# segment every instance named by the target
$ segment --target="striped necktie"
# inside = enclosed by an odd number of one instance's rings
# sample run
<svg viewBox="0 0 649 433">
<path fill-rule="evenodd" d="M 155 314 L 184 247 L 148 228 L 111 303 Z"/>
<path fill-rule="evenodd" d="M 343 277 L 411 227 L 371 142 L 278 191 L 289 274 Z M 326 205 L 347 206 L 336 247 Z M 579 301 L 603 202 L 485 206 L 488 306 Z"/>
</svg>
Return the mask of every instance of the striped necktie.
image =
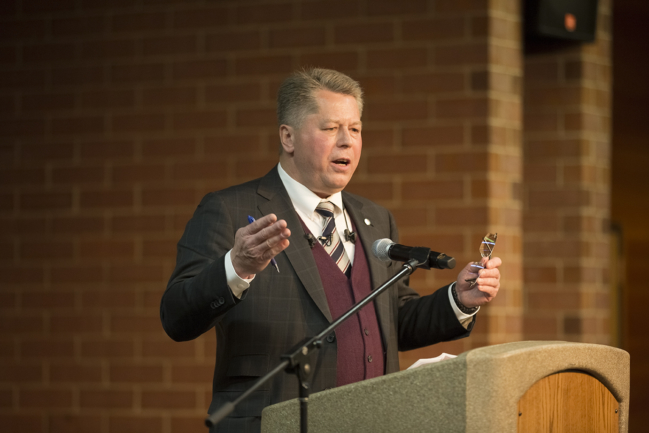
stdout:
<svg viewBox="0 0 649 433">
<path fill-rule="evenodd" d="M 334 210 L 335 205 L 331 202 L 322 200 L 317 207 L 315 211 L 325 218 L 324 227 L 322 235 L 318 238 L 322 244 L 325 250 L 332 258 L 337 265 L 344 274 L 349 277 L 351 273 L 351 264 L 335 225 Z"/>
</svg>

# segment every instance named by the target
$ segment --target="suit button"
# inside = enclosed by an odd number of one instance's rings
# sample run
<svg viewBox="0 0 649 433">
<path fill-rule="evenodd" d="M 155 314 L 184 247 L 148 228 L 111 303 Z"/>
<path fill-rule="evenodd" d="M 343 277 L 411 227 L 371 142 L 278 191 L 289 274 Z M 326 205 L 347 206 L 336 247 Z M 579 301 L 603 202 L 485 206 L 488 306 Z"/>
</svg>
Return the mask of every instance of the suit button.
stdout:
<svg viewBox="0 0 649 433">
<path fill-rule="evenodd" d="M 334 333 L 327 335 L 327 340 L 329 343 L 333 343 L 335 339 L 335 335 Z"/>
<path fill-rule="evenodd" d="M 369 363 L 370 362 L 371 364 L 372 360 L 372 356 L 370 354 L 367 358 Z"/>
<path fill-rule="evenodd" d="M 366 327 L 364 330 L 365 335 L 369 335 L 369 331 Z"/>
<path fill-rule="evenodd" d="M 218 306 L 216 302 L 217 301 L 214 301 L 210 303 L 210 305 L 212 309 L 216 309 Z"/>
<path fill-rule="evenodd" d="M 217 299 L 218 303 L 219 306 L 224 304 L 225 302 L 224 298 L 222 297 L 220 297 Z"/>
</svg>

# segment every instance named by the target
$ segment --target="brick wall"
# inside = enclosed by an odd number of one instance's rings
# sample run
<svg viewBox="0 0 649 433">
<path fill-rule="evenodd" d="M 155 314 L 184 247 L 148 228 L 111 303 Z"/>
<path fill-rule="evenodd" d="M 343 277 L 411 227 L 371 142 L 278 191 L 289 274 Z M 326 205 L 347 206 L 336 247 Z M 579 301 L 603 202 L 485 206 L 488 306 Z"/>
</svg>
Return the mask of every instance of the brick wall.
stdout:
<svg viewBox="0 0 649 433">
<path fill-rule="evenodd" d="M 302 65 L 338 68 L 360 81 L 366 92 L 363 159 L 349 190 L 366 196 L 392 209 L 400 225 L 403 244 L 426 245 L 456 257 L 459 263 L 478 259 L 478 245 L 485 232 L 499 232 L 496 254 L 503 258 L 503 290 L 494 302 L 482 310 L 472 338 L 402 354 L 402 366 L 443 351 L 457 353 L 482 345 L 547 336 L 532 330 L 549 317 L 555 327 L 550 338 L 579 338 L 563 329 L 582 329 L 583 341 L 603 341 L 604 314 L 601 305 L 605 274 L 588 281 L 590 270 L 607 268 L 597 249 L 603 245 L 601 222 L 605 219 L 607 130 L 591 129 L 593 117 L 606 119 L 606 94 L 607 42 L 550 58 L 522 55 L 518 0 L 187 1 L 13 0 L 0 3 L 0 338 L 0 424 L 8 432 L 204 432 L 201 422 L 208 405 L 216 341 L 211 333 L 187 343 L 173 343 L 162 331 L 158 316 L 158 303 L 174 264 L 175 244 L 203 194 L 263 175 L 276 163 L 278 143 L 274 112 L 276 90 L 283 77 Z M 554 287 L 533 274 L 553 264 L 528 241 L 523 259 L 523 235 L 536 235 L 532 216 L 546 215 L 547 208 L 536 201 L 557 195 L 569 199 L 585 197 L 579 207 L 553 203 L 547 221 L 557 220 L 570 239 L 585 245 L 562 271 L 560 283 L 580 296 L 577 307 L 537 307 L 533 297 Z M 552 157 L 529 153 L 546 135 L 563 144 L 577 140 L 576 153 L 545 159 L 558 178 L 535 177 L 534 161 Z M 418 271 L 412 277 L 412 285 L 424 295 L 456 278 L 455 271 Z M 565 85 L 580 95 L 567 106 L 546 100 L 546 89 Z M 546 62 L 556 66 L 556 84 L 538 76 Z M 559 108 L 561 127 L 549 126 L 542 113 Z M 523 86 L 526 100 L 525 149 L 522 136 Z M 559 272 L 556 268 L 540 272 L 544 279 Z M 556 226 L 548 239 L 555 240 L 562 234 Z M 526 268 L 526 298 L 523 291 L 523 260 Z M 607 41 L 607 24 L 599 27 Z"/>
<path fill-rule="evenodd" d="M 610 1 L 599 1 L 600 6 L 596 43 L 574 44 L 531 45 L 525 57 L 524 108 L 525 113 L 524 132 L 525 168 L 524 172 L 525 210 L 524 230 L 525 308 L 524 330 L 526 339 L 555 339 L 606 344 L 609 340 L 609 286 L 608 280 L 610 212 L 611 58 Z"/>
</svg>

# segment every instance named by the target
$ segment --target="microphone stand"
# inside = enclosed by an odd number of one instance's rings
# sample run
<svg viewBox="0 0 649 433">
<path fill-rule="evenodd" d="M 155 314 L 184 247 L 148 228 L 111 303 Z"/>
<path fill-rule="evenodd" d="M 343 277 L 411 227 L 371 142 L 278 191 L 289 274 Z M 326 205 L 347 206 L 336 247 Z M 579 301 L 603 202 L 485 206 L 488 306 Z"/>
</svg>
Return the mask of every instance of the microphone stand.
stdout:
<svg viewBox="0 0 649 433">
<path fill-rule="evenodd" d="M 430 249 L 416 246 L 410 253 L 410 259 L 403 265 L 402 270 L 342 315 L 316 336 L 310 338 L 306 338 L 292 348 L 279 358 L 283 361 L 264 376 L 257 380 L 254 385 L 242 394 L 233 402 L 227 402 L 205 419 L 206 426 L 211 427 L 217 424 L 233 411 L 235 407 L 265 383 L 281 371 L 284 370 L 288 373 L 296 374 L 299 384 L 300 420 L 300 433 L 308 433 L 308 408 L 309 390 L 314 372 L 314 362 L 317 351 L 322 345 L 322 340 L 342 323 L 354 315 L 400 279 L 413 273 L 417 266 L 427 261 Z"/>
</svg>

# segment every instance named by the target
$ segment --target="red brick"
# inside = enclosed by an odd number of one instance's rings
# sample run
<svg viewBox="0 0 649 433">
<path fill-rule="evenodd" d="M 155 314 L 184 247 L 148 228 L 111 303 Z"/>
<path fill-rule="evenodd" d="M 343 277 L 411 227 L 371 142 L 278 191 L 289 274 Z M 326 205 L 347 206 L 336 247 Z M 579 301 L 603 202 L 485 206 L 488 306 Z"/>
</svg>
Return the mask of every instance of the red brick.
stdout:
<svg viewBox="0 0 649 433">
<path fill-rule="evenodd" d="M 99 84 L 104 83 L 104 71 L 102 67 L 89 66 L 85 67 L 68 67 L 53 69 L 51 73 L 51 77 L 52 85 L 57 86 L 77 86 Z"/>
<path fill-rule="evenodd" d="M 236 118 L 236 125 L 242 127 L 262 127 L 273 128 L 277 123 L 276 109 L 274 108 L 260 109 L 254 108 L 252 109 L 241 109 L 237 111 Z"/>
<path fill-rule="evenodd" d="M 81 390 L 79 396 L 79 403 L 81 408 L 100 408 L 104 409 L 117 408 L 128 408 L 132 407 L 134 399 L 133 393 L 130 391 L 112 390 Z"/>
<path fill-rule="evenodd" d="M 178 240 L 174 238 L 173 240 L 144 240 L 142 246 L 142 254 L 144 258 L 155 257 L 159 258 L 162 257 L 175 257 Z"/>
<path fill-rule="evenodd" d="M 460 92 L 466 90 L 466 76 L 462 73 L 426 73 L 422 74 L 413 74 L 404 76 L 402 80 L 402 88 L 405 93 L 415 93 L 420 94 L 426 92 L 437 94 L 441 94 L 447 92 Z"/>
<path fill-rule="evenodd" d="M 11 364 L 3 363 L 0 369 L 0 383 L 12 383 L 16 384 L 31 383 L 37 383 L 41 382 L 43 375 L 43 369 L 41 363 L 17 364 Z"/>
<path fill-rule="evenodd" d="M 15 137 L 42 136 L 45 131 L 45 125 L 43 119 L 16 119 L 8 121 L 4 120 L 0 121 L 0 136 L 5 137 Z"/>
<path fill-rule="evenodd" d="M 370 129 L 366 129 L 362 131 L 363 143 L 363 149 L 374 149 L 372 148 L 380 149 L 393 148 L 395 140 L 393 131 L 389 129 L 380 129 L 372 128 Z"/>
<path fill-rule="evenodd" d="M 181 80 L 185 79 L 192 80 L 204 78 L 209 79 L 215 79 L 226 75 L 227 67 L 227 61 L 224 59 L 209 59 L 207 60 L 184 61 L 173 63 L 172 75 L 175 80 Z"/>
<path fill-rule="evenodd" d="M 5 293 L 0 293 L 0 309 L 5 311 L 4 314 L 9 311 L 15 310 L 18 304 L 17 301 L 17 294 L 4 292 Z"/>
<path fill-rule="evenodd" d="M 367 54 L 367 64 L 370 69 L 386 69 L 395 70 L 399 69 L 423 67 L 428 64 L 428 58 L 427 49 L 423 48 L 401 48 L 397 49 L 391 49 L 369 50 Z"/>
<path fill-rule="evenodd" d="M 82 266 L 62 266 L 51 269 L 51 280 L 55 283 L 86 283 L 103 281 L 103 269 L 99 266 L 93 266 L 86 265 Z"/>
<path fill-rule="evenodd" d="M 259 31 L 255 30 L 236 30 L 232 31 L 223 31 L 215 33 L 211 33 L 206 36 L 205 45 L 206 52 L 235 52 L 257 50 L 261 47 L 261 35 Z"/>
<path fill-rule="evenodd" d="M 164 80 L 165 76 L 165 69 L 163 64 L 159 63 L 149 63 L 145 64 L 132 64 L 116 65 L 111 68 L 111 81 L 118 83 L 154 82 Z"/>
<path fill-rule="evenodd" d="M 38 44 L 34 44 L 24 45 L 22 48 L 22 61 L 27 64 L 34 63 L 44 63 L 48 64 L 65 63 L 72 61 L 75 57 L 75 47 L 73 44 L 65 43 L 40 43 Z"/>
<path fill-rule="evenodd" d="M 0 113 L 4 113 L 8 114 L 17 112 L 16 111 L 16 98 L 12 95 L 8 95 L 4 96 L 0 96 Z"/>
<path fill-rule="evenodd" d="M 6 267 L 0 268 L 0 282 L 10 284 L 42 283 L 44 278 L 43 269 L 40 267 L 12 266 L 7 268 Z"/>
<path fill-rule="evenodd" d="M 163 381 L 163 365 L 151 365 L 121 364 L 119 365 L 111 365 L 109 371 L 110 383 L 132 383 L 136 384 L 143 383 L 159 383 Z"/>
<path fill-rule="evenodd" d="M 346 25 L 339 25 L 334 28 L 334 39 L 336 44 L 346 44 L 351 43 L 358 44 L 367 43 L 390 42 L 394 40 L 394 25 L 390 22 L 379 22 L 373 23 L 361 24 L 357 23 Z"/>
<path fill-rule="evenodd" d="M 424 119 L 428 117 L 428 106 L 426 101 L 402 101 L 380 102 L 375 102 L 367 103 L 365 110 L 366 119 L 373 121 L 391 121 L 418 119 Z"/>
<path fill-rule="evenodd" d="M 203 8 L 188 9 L 175 11 L 173 17 L 173 27 L 185 29 L 186 28 L 194 29 L 201 28 L 213 28 L 228 23 L 228 8 L 226 7 L 214 5 L 209 5 L 209 7 Z"/>
<path fill-rule="evenodd" d="M 256 75 L 279 74 L 287 74 L 292 72 L 293 67 L 291 57 L 287 55 L 276 55 L 272 56 L 266 56 L 244 57 L 236 59 L 235 64 L 235 73 L 238 75 Z"/>
<path fill-rule="evenodd" d="M 221 155 L 227 152 L 235 154 L 254 152 L 260 149 L 260 140 L 259 136 L 253 135 L 235 135 L 226 134 L 228 135 L 212 136 L 206 137 L 203 150 L 206 155 Z"/>
<path fill-rule="evenodd" d="M 462 45 L 443 46 L 439 46 L 434 49 L 434 64 L 441 66 L 455 66 L 472 64 L 483 65 L 487 63 L 489 51 L 485 44 L 460 44 Z"/>
<path fill-rule="evenodd" d="M 104 132 L 104 120 L 102 117 L 88 116 L 77 116 L 79 117 L 58 118 L 52 119 L 52 123 L 51 130 L 53 135 L 69 135 L 90 134 L 98 134 Z"/>
<path fill-rule="evenodd" d="M 325 27 L 320 27 L 310 26 L 308 27 L 282 28 L 270 31 L 269 36 L 269 48 L 305 47 L 320 46 L 325 46 L 326 36 Z"/>
<path fill-rule="evenodd" d="M 196 88 L 190 87 L 156 87 L 154 88 L 143 89 L 142 94 L 142 102 L 144 106 L 165 106 L 196 105 L 197 97 L 196 93 Z"/>
<path fill-rule="evenodd" d="M 101 415 L 75 415 L 67 414 L 65 415 L 53 415 L 49 417 L 49 428 L 48 432 L 51 433 L 91 432 L 96 431 L 97 427 L 98 426 L 103 424 Z"/>
<path fill-rule="evenodd" d="M 211 110 L 207 111 L 200 111 L 188 112 L 174 113 L 172 119 L 173 130 L 180 130 L 211 129 L 222 128 L 226 126 L 227 118 L 227 114 L 225 110 Z"/>
<path fill-rule="evenodd" d="M 435 11 L 440 12 L 461 12 L 478 11 L 482 12 L 486 11 L 488 0 L 438 0 L 435 4 Z"/>
<path fill-rule="evenodd" d="M 261 91 L 259 83 L 242 83 L 240 84 L 222 84 L 210 86 L 207 86 L 205 90 L 205 101 L 208 103 L 219 103 L 226 104 L 249 101 L 259 101 L 261 98 Z"/>
<path fill-rule="evenodd" d="M 81 356 L 85 358 L 107 358 L 111 359 L 116 358 L 132 358 L 134 355 L 134 343 L 129 340 L 110 340 L 93 338 L 93 339 L 81 342 Z"/>
<path fill-rule="evenodd" d="M 135 106 L 135 94 L 133 90 L 114 90 L 102 91 L 84 92 L 81 97 L 81 106 L 85 108 L 99 108 L 103 109 L 118 108 L 129 108 Z"/>
<path fill-rule="evenodd" d="M 235 168 L 235 172 L 236 176 L 242 179 L 250 180 L 264 175 L 278 163 L 277 156 L 273 156 L 257 159 L 249 159 L 242 161 L 238 161 Z"/>
<path fill-rule="evenodd" d="M 162 271 L 163 269 L 161 265 L 120 265 L 114 264 L 109 271 L 109 280 L 113 282 L 163 282 L 166 278 Z"/>
<path fill-rule="evenodd" d="M 148 38 L 145 38 L 142 42 L 142 52 L 143 56 L 155 56 L 181 54 L 190 54 L 196 52 L 197 43 L 195 35 L 173 35 L 175 36 Z"/>
<path fill-rule="evenodd" d="M 113 33 L 127 33 L 160 30 L 166 28 L 166 14 L 162 12 L 154 12 L 150 11 L 145 13 L 136 13 L 118 14 L 113 16 L 111 22 L 111 28 Z"/>
<path fill-rule="evenodd" d="M 97 158 L 101 159 L 116 158 L 131 158 L 134 154 L 134 146 L 132 142 L 123 140 L 118 141 L 92 142 L 81 143 L 80 148 L 80 154 L 82 159 L 90 159 Z"/>
<path fill-rule="evenodd" d="M 403 182 L 401 186 L 401 197 L 405 200 L 428 200 L 451 199 L 462 199 L 464 196 L 464 183 L 461 181 L 420 181 L 418 182 Z"/>
<path fill-rule="evenodd" d="M 162 164 L 130 164 L 132 165 L 117 166 L 113 166 L 112 179 L 114 183 L 126 183 L 130 184 L 136 182 L 157 183 L 164 180 L 166 176 L 166 167 Z"/>
<path fill-rule="evenodd" d="M 157 131 L 161 131 L 165 129 L 166 120 L 164 114 L 131 114 L 129 115 L 119 115 L 113 116 L 111 129 L 116 132 L 136 132 Z"/>
<path fill-rule="evenodd" d="M 87 190 L 85 191 L 81 191 L 79 201 L 81 208 L 88 208 L 92 209 L 101 208 L 132 207 L 134 203 L 133 190 Z"/>
<path fill-rule="evenodd" d="M 24 408 L 46 408 L 50 409 L 57 408 L 69 408 L 72 404 L 72 391 L 63 389 L 60 390 L 43 388 L 39 389 L 24 389 L 24 388 L 19 391 L 19 407 Z"/>
<path fill-rule="evenodd" d="M 0 48 L 0 64 L 8 65 L 9 66 L 13 66 L 17 64 L 17 57 L 18 59 L 17 51 L 17 47 L 13 46 L 4 46 Z"/>
<path fill-rule="evenodd" d="M 72 11 L 75 7 L 75 2 L 71 0 L 63 0 L 59 1 L 47 0 L 42 0 L 38 1 L 29 2 L 28 4 L 22 5 L 22 12 L 26 14 L 39 14 L 57 12 L 68 11 Z"/>
<path fill-rule="evenodd" d="M 172 365 L 171 377 L 173 383 L 191 383 L 202 384 L 211 383 L 214 372 L 214 367 L 211 363 L 204 365 L 189 364 L 187 365 Z"/>
<path fill-rule="evenodd" d="M 238 6 L 235 11 L 236 22 L 240 24 L 273 23 L 278 22 L 293 21 L 294 7 L 291 3 L 276 3 L 274 4 L 259 4 Z"/>
<path fill-rule="evenodd" d="M 142 343 L 142 356 L 145 358 L 151 358 L 155 359 L 164 358 L 172 359 L 185 358 L 194 358 L 196 355 L 196 343 L 192 341 L 179 343 L 167 338 L 161 340 L 157 340 L 153 338 L 145 338 Z"/>
<path fill-rule="evenodd" d="M 56 233 L 100 233 L 104 232 L 105 223 L 103 217 L 59 217 L 52 219 L 52 231 Z"/>
<path fill-rule="evenodd" d="M 52 316 L 50 319 L 50 329 L 53 334 L 68 334 L 91 333 L 101 333 L 103 326 L 102 324 L 103 318 L 97 315 L 67 315 L 63 316 Z"/>
<path fill-rule="evenodd" d="M 111 289 L 109 290 L 95 290 L 83 292 L 81 296 L 81 304 L 84 309 L 91 308 L 98 308 L 103 310 L 109 308 L 134 308 L 136 304 L 136 294 L 132 291 L 128 291 Z"/>
<path fill-rule="evenodd" d="M 529 191 L 528 204 L 531 209 L 538 208 L 555 207 L 560 206 L 564 209 L 577 208 L 584 206 L 589 206 L 591 203 L 591 195 L 588 191 L 578 190 L 548 190 L 544 191 Z"/>
<path fill-rule="evenodd" d="M 15 201 L 14 194 L 12 193 L 2 193 L 4 194 L 0 194 L 0 210 L 3 211 L 11 211 L 14 209 L 15 205 Z"/>
<path fill-rule="evenodd" d="M 155 232 L 164 231 L 166 224 L 164 215 L 133 215 L 129 216 L 115 216 L 111 218 L 111 230 L 117 233 L 128 232 L 138 232 L 151 231 Z"/>
<path fill-rule="evenodd" d="M 45 183 L 45 173 L 43 168 L 4 168 L 0 173 L 0 185 L 7 186 L 42 185 Z"/>
<path fill-rule="evenodd" d="M 38 88 L 43 88 L 46 82 L 46 71 L 39 69 L 22 69 L 20 70 L 12 70 L 0 71 L 0 88 L 7 89 L 13 89 L 19 86 L 21 89 Z"/>
<path fill-rule="evenodd" d="M 52 363 L 49 368 L 49 373 L 50 381 L 54 383 L 100 383 L 102 380 L 102 365 L 88 365 L 72 363 L 66 364 Z"/>
<path fill-rule="evenodd" d="M 31 39 L 36 40 L 41 40 L 44 38 L 46 30 L 46 21 L 43 19 L 15 19 L 5 20 L 0 28 L 0 37 L 6 41 L 23 41 Z M 8 16 L 3 13 L 4 18 Z"/>
<path fill-rule="evenodd" d="M 29 260 L 30 259 L 65 259 L 73 257 L 74 251 L 74 244 L 70 241 L 39 241 L 33 242 L 26 241 L 21 242 L 20 253 L 21 258 Z"/>
<path fill-rule="evenodd" d="M 446 17 L 409 20 L 404 21 L 402 25 L 402 31 L 403 39 L 407 41 L 435 41 L 455 39 L 462 39 L 466 37 L 467 31 L 467 21 L 465 17 L 459 16 L 454 17 Z"/>
<path fill-rule="evenodd" d="M 470 207 L 439 208 L 435 212 L 435 224 L 439 225 L 466 226 L 486 224 L 488 220 L 487 211 L 485 208 L 474 207 Z"/>
<path fill-rule="evenodd" d="M 394 190 L 392 182 L 383 182 L 369 181 L 365 182 L 357 180 L 354 180 L 347 186 L 346 191 L 357 194 L 372 200 L 390 200 L 394 198 Z"/>
<path fill-rule="evenodd" d="M 65 167 L 52 169 L 52 182 L 55 184 L 62 184 L 66 185 L 75 184 L 98 184 L 103 183 L 105 179 L 104 170 L 103 166 L 82 166 L 80 167 Z"/>
<path fill-rule="evenodd" d="M 193 391 L 172 391 L 161 390 L 157 391 L 142 391 L 142 407 L 145 409 L 192 409 L 196 407 L 196 393 Z"/>
<path fill-rule="evenodd" d="M 358 0 L 320 0 L 318 1 L 312 1 L 301 3 L 300 6 L 301 18 L 305 20 L 322 20 L 341 19 L 341 11 L 344 11 L 344 18 L 347 19 L 358 17 L 360 15 L 361 5 Z"/>
<path fill-rule="evenodd" d="M 196 138 L 179 138 L 173 139 L 169 139 L 164 139 L 144 140 L 142 147 L 142 153 L 144 157 L 174 157 L 195 155 L 196 151 Z"/>
<path fill-rule="evenodd" d="M 75 98 L 73 93 L 39 93 L 37 94 L 23 94 L 21 100 L 21 107 L 24 112 L 53 111 L 62 111 L 74 109 L 75 104 Z"/>
<path fill-rule="evenodd" d="M 74 343 L 72 339 L 55 339 L 48 337 L 47 339 L 29 340 L 23 339 L 20 343 L 20 347 L 21 359 L 26 359 L 33 358 L 39 360 L 43 359 L 62 358 L 72 358 L 74 355 Z"/>
<path fill-rule="evenodd" d="M 166 424 L 166 420 L 161 416 L 156 417 L 152 416 L 111 416 L 109 422 L 110 433 L 136 432 L 141 433 L 158 433 L 163 431 L 163 418 Z M 203 427 L 204 427 L 204 424 L 198 423 Z"/>
<path fill-rule="evenodd" d="M 34 414 L 24 415 L 13 413 L 6 413 L 1 415 L 0 416 L 0 423 L 3 427 L 3 431 L 7 433 L 43 433 L 43 416 L 34 416 Z M 2 405 L 2 407 L 11 407 L 11 402 L 6 405 Z"/>
<path fill-rule="evenodd" d="M 456 145 L 460 145 L 464 143 L 464 128 L 461 126 L 440 126 L 436 127 L 410 128 L 404 128 L 402 134 L 402 144 L 404 147 L 417 146 L 429 148 L 436 146 Z"/>
<path fill-rule="evenodd" d="M 422 173 L 427 171 L 428 163 L 428 159 L 426 155 L 418 154 L 411 154 L 407 155 L 396 155 L 374 156 L 368 158 L 368 168 L 370 173 L 390 174 L 401 173 Z"/>
<path fill-rule="evenodd" d="M 461 99 L 439 100 L 436 104 L 436 112 L 438 117 L 443 118 L 449 118 L 486 117 L 488 113 L 489 104 L 487 99 L 471 98 L 463 98 Z"/>
<path fill-rule="evenodd" d="M 196 180 L 219 179 L 223 179 L 227 178 L 227 162 L 223 161 L 208 161 L 204 162 L 199 162 L 177 163 L 173 166 L 172 179 L 177 180 Z M 193 199 L 193 194 L 191 196 Z"/>
<path fill-rule="evenodd" d="M 172 188 L 168 189 L 144 189 L 142 192 L 142 206 L 170 206 L 195 205 L 197 201 L 195 195 L 195 190 L 190 188 Z"/>
<path fill-rule="evenodd" d="M 26 309 L 46 310 L 51 311 L 55 309 L 62 309 L 69 310 L 75 307 L 75 296 L 74 292 L 57 290 L 55 291 L 31 291 L 23 295 L 23 304 L 22 308 Z"/>
<path fill-rule="evenodd" d="M 421 14 L 427 12 L 427 2 L 424 0 L 412 0 L 405 2 L 397 2 L 390 0 L 374 0 L 368 4 L 368 12 L 370 16 L 377 16 L 384 15 L 389 16 L 413 14 Z"/>
<path fill-rule="evenodd" d="M 354 71 L 358 69 L 359 65 L 359 54 L 355 51 L 316 51 L 299 55 L 299 64 L 304 66 L 317 67 L 346 71 Z M 367 90 L 365 84 L 363 87 L 366 92 Z"/>
<path fill-rule="evenodd" d="M 27 210 L 42 210 L 47 209 L 47 210 L 72 208 L 72 194 L 69 192 L 47 192 L 45 193 L 23 193 L 20 197 L 20 208 Z"/>
<path fill-rule="evenodd" d="M 104 16 L 86 16 L 75 18 L 61 18 L 52 20 L 51 25 L 51 32 L 55 38 L 69 36 L 80 36 L 95 35 L 104 33 L 106 28 Z"/>
</svg>

